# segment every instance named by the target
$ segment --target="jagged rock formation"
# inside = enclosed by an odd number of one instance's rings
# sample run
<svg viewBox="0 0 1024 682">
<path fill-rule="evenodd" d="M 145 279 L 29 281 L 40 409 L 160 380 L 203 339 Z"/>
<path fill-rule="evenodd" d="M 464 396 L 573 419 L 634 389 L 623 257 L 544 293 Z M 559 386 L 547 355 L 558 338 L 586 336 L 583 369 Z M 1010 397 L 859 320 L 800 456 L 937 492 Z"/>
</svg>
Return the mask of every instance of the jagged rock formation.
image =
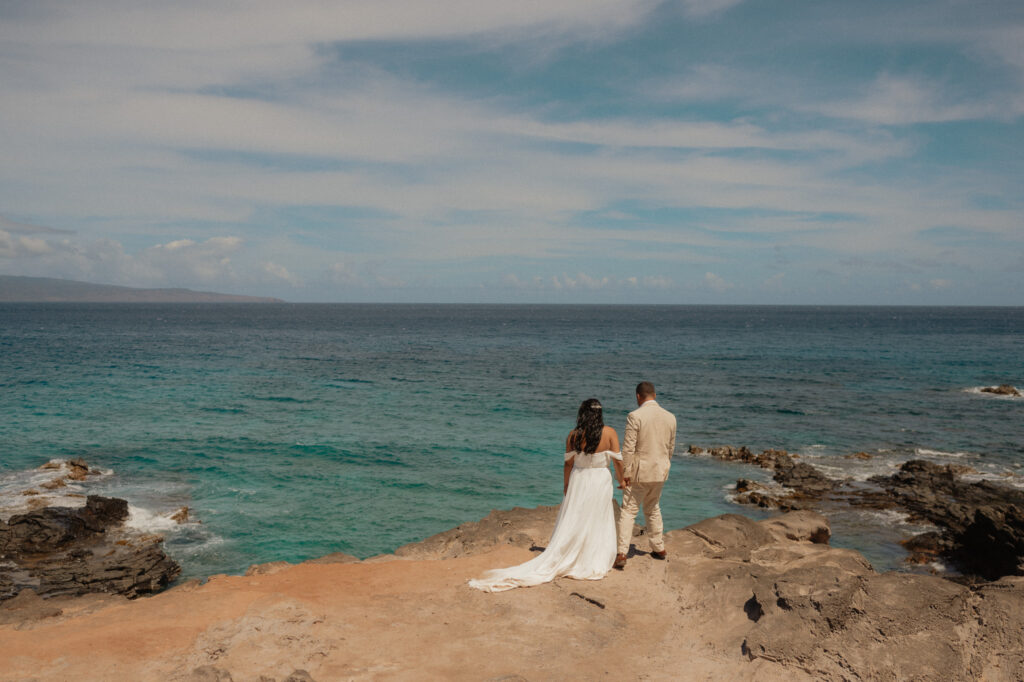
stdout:
<svg viewBox="0 0 1024 682">
<path fill-rule="evenodd" d="M 129 515 L 128 503 L 121 499 L 82 494 L 84 484 L 106 474 L 98 469 L 91 468 L 81 459 L 50 461 L 38 467 L 32 488 L 6 497 L 0 511 L 0 603 L 26 590 L 37 596 L 80 595 L 90 593 L 108 593 L 133 597 L 162 590 L 180 574 L 180 567 L 164 553 L 160 536 L 144 534 L 124 527 Z M 188 522 L 188 508 L 181 508 L 171 517 L 180 523 Z"/>
<path fill-rule="evenodd" d="M 876 477 L 870 480 L 883 488 L 893 502 L 910 512 L 913 517 L 930 522 L 944 529 L 941 534 L 929 533 L 910 544 L 911 549 L 933 552 L 953 562 L 965 572 L 991 580 L 1010 575 L 1024 575 L 1024 491 L 988 481 L 967 482 L 962 480 L 954 466 L 936 464 L 921 460 L 913 460 L 902 465 L 898 472 L 889 477 Z"/>
<path fill-rule="evenodd" d="M 161 537 L 129 533 L 122 530 L 123 521 L 129 516 L 126 500 L 89 495 L 83 507 L 46 507 L 11 516 L 6 522 L 0 521 L 0 600 L 11 598 L 24 589 L 30 589 L 39 595 L 78 595 L 93 592 L 115 593 L 131 597 L 155 592 L 167 586 L 180 572 L 180 567 L 163 552 Z"/>
<path fill-rule="evenodd" d="M 877 476 L 869 479 L 870 487 L 830 478 L 806 463 L 793 461 L 793 457 L 783 450 L 768 450 L 756 455 L 746 448 L 727 447 L 704 449 L 694 448 L 690 451 L 706 452 L 719 459 L 744 462 L 774 470 L 773 479 L 790 490 L 786 491 L 771 490 L 754 481 L 739 479 L 736 485 L 736 502 L 783 510 L 834 508 L 839 505 L 854 505 L 865 508 L 905 510 L 914 521 L 924 521 L 939 526 L 942 531 L 924 533 L 907 540 L 904 545 L 910 553 L 910 562 L 924 563 L 939 557 L 950 562 L 972 579 L 996 580 L 1004 576 L 1024 575 L 1024 491 L 989 481 L 966 482 L 961 475 L 974 472 L 971 468 L 953 464 L 939 465 L 923 460 L 905 462 L 892 476 Z M 866 453 L 854 453 L 853 457 L 862 459 Z"/>
<path fill-rule="evenodd" d="M 161 537 L 130 534 L 119 528 L 128 515 L 128 503 L 118 499 L 89 496 L 83 508 L 47 507 L 11 517 L 6 522 L 0 521 L 0 600 L 12 597 L 24 589 L 31 589 L 38 595 L 77 595 L 92 592 L 106 592 L 133 597 L 162 590 L 181 573 L 180 567 L 163 552 Z"/>
<path fill-rule="evenodd" d="M 1017 388 L 1009 384 L 1002 384 L 1002 385 L 991 387 L 984 387 L 979 390 L 982 392 L 989 393 L 998 395 L 1002 395 L 1020 397 L 1022 394 Z"/>
</svg>

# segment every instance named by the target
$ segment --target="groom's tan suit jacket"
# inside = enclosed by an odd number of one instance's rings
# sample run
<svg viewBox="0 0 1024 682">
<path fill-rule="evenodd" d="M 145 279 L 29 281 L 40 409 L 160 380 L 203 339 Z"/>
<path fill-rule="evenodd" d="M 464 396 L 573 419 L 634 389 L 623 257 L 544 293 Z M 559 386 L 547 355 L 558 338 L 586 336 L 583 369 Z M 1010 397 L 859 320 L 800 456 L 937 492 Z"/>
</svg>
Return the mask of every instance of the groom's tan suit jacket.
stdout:
<svg viewBox="0 0 1024 682">
<path fill-rule="evenodd" d="M 668 476 L 674 450 L 677 421 L 674 415 L 657 404 L 656 400 L 648 400 L 628 415 L 622 448 L 624 475 L 635 483 L 649 483 L 664 482 Z"/>
</svg>

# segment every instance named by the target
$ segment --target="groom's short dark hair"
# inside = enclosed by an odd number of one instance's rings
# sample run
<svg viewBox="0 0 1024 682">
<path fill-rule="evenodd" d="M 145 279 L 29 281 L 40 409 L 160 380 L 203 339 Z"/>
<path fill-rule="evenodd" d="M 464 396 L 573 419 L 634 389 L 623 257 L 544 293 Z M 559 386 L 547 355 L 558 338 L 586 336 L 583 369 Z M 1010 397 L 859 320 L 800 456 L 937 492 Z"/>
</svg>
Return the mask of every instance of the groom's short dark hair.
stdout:
<svg viewBox="0 0 1024 682">
<path fill-rule="evenodd" d="M 650 382 L 645 381 L 639 383 L 636 388 L 636 395 L 643 397 L 652 396 L 656 395 L 655 389 L 654 385 Z"/>
</svg>

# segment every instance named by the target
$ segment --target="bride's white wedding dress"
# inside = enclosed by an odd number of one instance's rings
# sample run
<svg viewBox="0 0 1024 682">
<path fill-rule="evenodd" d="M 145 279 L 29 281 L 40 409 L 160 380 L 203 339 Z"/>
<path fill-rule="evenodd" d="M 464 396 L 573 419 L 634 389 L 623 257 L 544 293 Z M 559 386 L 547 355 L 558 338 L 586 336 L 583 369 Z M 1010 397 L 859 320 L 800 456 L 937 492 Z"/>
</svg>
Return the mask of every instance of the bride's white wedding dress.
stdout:
<svg viewBox="0 0 1024 682">
<path fill-rule="evenodd" d="M 610 570 L 615 559 L 617 547 L 613 501 L 612 478 L 608 467 L 612 459 L 622 460 L 621 453 L 608 450 L 591 454 L 572 452 L 565 453 L 565 461 L 575 457 L 567 489 L 548 545 L 540 555 L 518 566 L 488 571 L 483 578 L 469 581 L 470 586 L 484 591 L 495 592 L 545 583 L 559 577 L 566 577 L 583 580 L 597 580 L 603 578 Z"/>
</svg>

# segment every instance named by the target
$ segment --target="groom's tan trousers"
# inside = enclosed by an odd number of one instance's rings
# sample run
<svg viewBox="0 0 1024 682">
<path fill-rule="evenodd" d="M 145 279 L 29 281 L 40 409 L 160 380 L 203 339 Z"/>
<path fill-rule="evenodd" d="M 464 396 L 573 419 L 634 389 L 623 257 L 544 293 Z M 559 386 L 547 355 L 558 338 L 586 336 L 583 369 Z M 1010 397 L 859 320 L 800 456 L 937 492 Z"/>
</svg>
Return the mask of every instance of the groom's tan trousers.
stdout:
<svg viewBox="0 0 1024 682">
<path fill-rule="evenodd" d="M 652 551 L 664 552 L 663 525 L 662 516 L 660 508 L 660 498 L 664 482 L 654 482 L 642 483 L 634 482 L 623 490 L 623 500 L 620 511 L 618 527 L 618 553 L 625 555 L 629 550 L 635 518 L 642 503 L 646 524 L 646 529 Z"/>
</svg>

